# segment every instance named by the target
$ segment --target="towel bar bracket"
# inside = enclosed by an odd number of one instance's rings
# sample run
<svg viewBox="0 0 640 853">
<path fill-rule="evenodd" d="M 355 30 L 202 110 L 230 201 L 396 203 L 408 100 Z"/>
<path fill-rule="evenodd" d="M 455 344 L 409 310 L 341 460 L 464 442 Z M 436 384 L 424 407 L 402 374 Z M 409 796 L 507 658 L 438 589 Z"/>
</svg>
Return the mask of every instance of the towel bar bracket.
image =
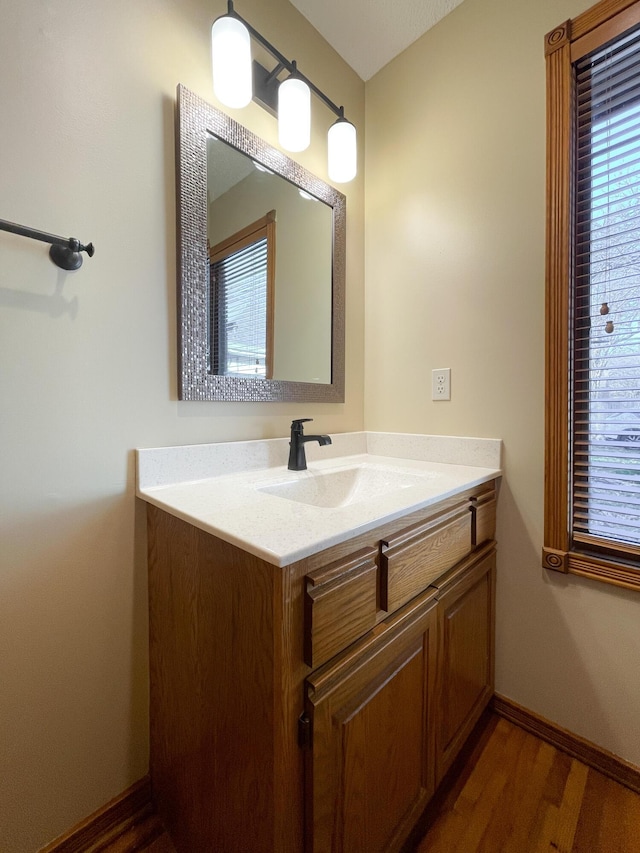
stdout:
<svg viewBox="0 0 640 853">
<path fill-rule="evenodd" d="M 83 262 L 82 251 L 90 257 L 94 255 L 95 249 L 92 243 L 85 245 L 75 238 L 64 238 L 4 220 L 0 219 L 0 229 L 15 234 L 51 244 L 49 254 L 52 261 L 60 268 L 71 271 L 79 269 Z"/>
</svg>

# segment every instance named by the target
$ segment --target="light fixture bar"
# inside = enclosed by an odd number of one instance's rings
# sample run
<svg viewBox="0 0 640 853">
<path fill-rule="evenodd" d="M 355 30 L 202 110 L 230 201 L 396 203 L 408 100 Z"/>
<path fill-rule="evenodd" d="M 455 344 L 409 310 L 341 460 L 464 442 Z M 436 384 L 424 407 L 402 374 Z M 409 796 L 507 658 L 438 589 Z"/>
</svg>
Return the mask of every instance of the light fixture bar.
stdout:
<svg viewBox="0 0 640 853">
<path fill-rule="evenodd" d="M 339 107 L 310 80 L 296 68 L 293 61 L 290 61 L 276 48 L 241 16 L 234 9 L 233 0 L 228 0 L 228 15 L 237 19 L 246 27 L 252 37 L 268 51 L 278 62 L 281 67 L 276 69 L 268 74 L 273 80 L 284 69 L 288 70 L 291 74 L 295 70 L 298 77 L 304 81 L 315 95 L 325 103 L 325 105 L 339 117 L 344 117 L 344 111 L 343 107 Z"/>
</svg>

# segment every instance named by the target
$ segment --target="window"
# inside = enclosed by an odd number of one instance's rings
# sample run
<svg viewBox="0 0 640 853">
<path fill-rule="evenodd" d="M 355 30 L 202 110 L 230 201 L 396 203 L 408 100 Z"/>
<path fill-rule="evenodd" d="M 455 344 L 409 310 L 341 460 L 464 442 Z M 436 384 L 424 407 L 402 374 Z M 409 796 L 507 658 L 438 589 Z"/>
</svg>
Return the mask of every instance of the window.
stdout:
<svg viewBox="0 0 640 853">
<path fill-rule="evenodd" d="M 636 0 L 605 0 L 579 17 L 560 26 L 546 37 L 547 85 L 547 313 L 545 511 L 543 566 L 640 589 L 640 2 Z"/>
<path fill-rule="evenodd" d="M 275 265 L 275 210 L 209 250 L 209 373 L 224 376 L 273 378 L 273 316 Z"/>
</svg>

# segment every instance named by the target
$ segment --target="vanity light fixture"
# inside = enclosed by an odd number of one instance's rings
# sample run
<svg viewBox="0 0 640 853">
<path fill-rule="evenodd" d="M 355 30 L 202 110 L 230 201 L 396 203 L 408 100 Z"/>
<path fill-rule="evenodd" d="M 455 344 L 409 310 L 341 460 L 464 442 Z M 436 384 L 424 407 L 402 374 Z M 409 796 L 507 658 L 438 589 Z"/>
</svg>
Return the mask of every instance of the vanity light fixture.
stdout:
<svg viewBox="0 0 640 853">
<path fill-rule="evenodd" d="M 328 134 L 328 173 L 332 180 L 339 183 L 349 182 L 355 177 L 357 170 L 357 158 L 356 131 L 354 125 L 345 119 L 343 110 L 341 107 L 341 115 L 329 129 Z"/>
<path fill-rule="evenodd" d="M 328 173 L 331 180 L 337 183 L 350 182 L 357 174 L 357 142 L 355 126 L 344 117 L 344 107 L 338 106 L 298 70 L 296 61 L 290 61 L 234 10 L 233 0 L 228 0 L 227 14 L 217 18 L 212 27 L 212 60 L 215 95 L 222 103 L 231 108 L 241 108 L 254 100 L 278 118 L 280 145 L 286 150 L 293 152 L 303 151 L 308 147 L 310 139 L 310 96 L 312 91 L 337 117 L 337 121 L 330 127 L 328 135 Z M 252 37 L 277 61 L 271 72 L 256 61 L 251 62 L 251 41 Z M 281 82 L 277 77 L 286 71 L 290 75 Z"/>
<path fill-rule="evenodd" d="M 310 103 L 311 89 L 297 72 L 297 64 L 293 61 L 294 71 L 290 76 L 278 85 L 278 129 L 280 145 L 286 150 L 292 152 L 299 152 L 307 149 L 310 143 L 311 110 Z"/>
<path fill-rule="evenodd" d="M 249 31 L 241 21 L 234 17 L 227 15 L 217 18 L 212 27 L 212 65 L 214 92 L 219 100 L 226 105 L 233 108 L 242 108 L 249 104 L 253 96 L 251 66 L 251 48 Z"/>
</svg>

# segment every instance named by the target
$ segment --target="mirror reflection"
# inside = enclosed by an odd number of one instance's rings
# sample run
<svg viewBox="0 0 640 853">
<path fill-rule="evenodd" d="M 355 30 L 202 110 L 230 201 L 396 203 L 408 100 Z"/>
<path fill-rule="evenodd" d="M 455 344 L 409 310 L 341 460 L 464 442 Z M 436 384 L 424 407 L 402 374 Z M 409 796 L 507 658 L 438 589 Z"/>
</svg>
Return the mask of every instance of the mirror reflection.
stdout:
<svg viewBox="0 0 640 853">
<path fill-rule="evenodd" d="M 209 373 L 219 376 L 284 380 L 311 383 L 331 383 L 332 313 L 332 260 L 333 211 L 332 207 L 208 132 L 207 143 L 208 332 L 209 338 Z"/>
</svg>

